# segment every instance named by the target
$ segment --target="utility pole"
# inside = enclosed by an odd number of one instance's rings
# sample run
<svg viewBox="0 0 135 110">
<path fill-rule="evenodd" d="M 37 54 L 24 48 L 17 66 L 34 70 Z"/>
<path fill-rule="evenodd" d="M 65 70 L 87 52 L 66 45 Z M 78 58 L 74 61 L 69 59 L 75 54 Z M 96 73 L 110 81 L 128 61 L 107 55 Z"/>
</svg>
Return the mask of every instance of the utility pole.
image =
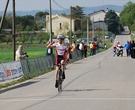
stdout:
<svg viewBox="0 0 135 110">
<path fill-rule="evenodd" d="M 16 45 L 16 41 L 15 36 L 16 38 L 15 31 L 15 0 L 12 1 L 13 5 L 12 4 L 13 8 L 13 13 L 12 17 L 13 15 L 12 20 L 12 28 L 13 42 L 13 59 L 15 62 L 15 57 Z"/>
<path fill-rule="evenodd" d="M 87 18 L 87 47 L 89 44 L 89 18 Z"/>
<path fill-rule="evenodd" d="M 70 10 L 70 41 L 72 45 L 72 7 Z"/>
<path fill-rule="evenodd" d="M 92 34 L 93 34 L 92 37 L 93 39 L 95 35 L 94 34 L 94 18 L 93 16 L 92 25 L 92 31 L 93 29 Z"/>
<path fill-rule="evenodd" d="M 50 1 L 50 42 L 52 42 L 52 11 L 51 4 L 51 0 Z"/>
<path fill-rule="evenodd" d="M 83 33 L 82 28 L 82 23 L 83 15 L 81 15 L 81 40 L 82 38 Z"/>
<path fill-rule="evenodd" d="M 4 13 L 1 20 L 0 25 L 0 30 L 1 32 L 2 28 L 4 20 L 6 13 L 9 2 L 9 0 L 7 0 L 7 3 L 5 8 Z"/>
</svg>

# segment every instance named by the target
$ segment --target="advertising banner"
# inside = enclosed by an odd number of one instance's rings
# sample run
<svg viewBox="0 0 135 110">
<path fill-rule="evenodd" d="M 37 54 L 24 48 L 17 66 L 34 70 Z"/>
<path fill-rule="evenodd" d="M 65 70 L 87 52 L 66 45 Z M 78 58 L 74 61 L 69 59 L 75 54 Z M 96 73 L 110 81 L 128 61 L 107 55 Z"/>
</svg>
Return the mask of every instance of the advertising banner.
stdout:
<svg viewBox="0 0 135 110">
<path fill-rule="evenodd" d="M 4 82 L 8 81 L 12 81 L 16 79 L 21 78 L 23 75 L 22 67 L 20 61 L 14 61 L 16 62 L 2 63 L 0 66 L 0 71 L 2 75 L 0 76 L 0 80 L 2 81 L 6 81 Z M 3 70 L 2 68 L 3 66 Z"/>
<path fill-rule="evenodd" d="M 0 64 L 0 82 L 4 82 L 6 77 L 5 69 L 4 68 L 2 64 Z"/>
</svg>

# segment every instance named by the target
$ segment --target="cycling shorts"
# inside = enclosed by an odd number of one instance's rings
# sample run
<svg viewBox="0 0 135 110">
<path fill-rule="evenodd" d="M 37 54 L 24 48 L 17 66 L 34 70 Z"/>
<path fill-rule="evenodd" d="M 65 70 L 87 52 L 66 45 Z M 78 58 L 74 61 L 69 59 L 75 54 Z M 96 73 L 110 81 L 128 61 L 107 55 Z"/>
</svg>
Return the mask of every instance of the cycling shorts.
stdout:
<svg viewBox="0 0 135 110">
<path fill-rule="evenodd" d="M 57 67 L 60 62 L 61 64 L 61 60 L 64 60 L 64 56 L 62 56 L 58 55 L 56 58 L 56 62 L 55 63 Z"/>
</svg>

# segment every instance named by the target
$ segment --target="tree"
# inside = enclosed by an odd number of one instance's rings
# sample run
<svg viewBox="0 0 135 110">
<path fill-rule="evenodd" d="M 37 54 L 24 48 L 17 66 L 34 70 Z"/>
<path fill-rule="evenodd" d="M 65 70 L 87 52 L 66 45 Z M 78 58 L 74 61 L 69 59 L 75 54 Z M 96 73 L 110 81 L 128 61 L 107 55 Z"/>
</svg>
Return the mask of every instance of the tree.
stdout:
<svg viewBox="0 0 135 110">
<path fill-rule="evenodd" d="M 28 37 L 26 35 L 22 34 L 20 34 L 19 37 L 19 41 L 23 43 L 24 44 L 27 40 L 28 42 Z"/>
<path fill-rule="evenodd" d="M 130 2 L 127 3 L 124 7 L 124 8 L 120 14 L 120 23 L 122 23 L 124 25 L 128 26 L 131 31 L 131 26 L 133 25 L 135 18 L 135 3 L 134 3 L 130 1 Z"/>
<path fill-rule="evenodd" d="M 7 43 L 12 42 L 12 36 L 10 35 L 6 35 L 5 38 L 6 43 L 9 44 Z"/>
<path fill-rule="evenodd" d="M 82 29 L 81 28 L 81 21 L 84 15 L 83 11 L 83 7 L 78 6 L 74 7 L 71 6 L 70 8 L 71 12 L 72 19 L 73 17 L 75 20 L 75 31 L 78 30 Z"/>
<path fill-rule="evenodd" d="M 135 31 L 135 19 L 134 22 L 132 26 L 129 28 L 133 31 Z"/>
<path fill-rule="evenodd" d="M 16 17 L 16 26 L 18 27 L 22 26 L 22 30 L 25 30 L 28 25 L 30 27 L 30 31 L 36 30 L 35 29 L 35 25 L 36 27 L 35 23 L 34 16 L 30 15 L 25 15 L 27 16 Z M 17 30 L 19 30 L 18 28 Z M 19 25 L 21 26 L 18 26 Z"/>
<path fill-rule="evenodd" d="M 36 13 L 35 16 L 35 20 L 38 21 L 45 21 L 46 17 L 46 15 L 50 15 L 49 14 L 48 12 L 41 12 L 43 11 Z"/>
<path fill-rule="evenodd" d="M 43 39 L 44 40 L 48 41 L 49 39 L 49 33 L 44 32 L 41 32 L 37 33 L 37 41 L 38 39 L 39 43 L 43 43 Z"/>
<path fill-rule="evenodd" d="M 35 20 L 37 27 L 38 30 L 42 30 L 40 29 L 45 28 L 46 24 L 45 19 L 46 19 L 46 15 L 50 15 L 49 14 L 48 12 L 41 12 L 43 11 L 36 13 L 35 16 Z"/>
<path fill-rule="evenodd" d="M 87 31 L 87 19 L 89 19 L 89 27 L 91 24 L 91 20 L 86 16 L 84 16 L 82 20 L 82 29 L 83 31 Z"/>
<path fill-rule="evenodd" d="M 12 29 L 12 15 L 11 14 L 7 14 L 5 17 L 3 24 L 3 27 L 1 28 L 6 29 Z"/>
<path fill-rule="evenodd" d="M 117 14 L 114 12 L 116 11 L 110 10 L 106 13 L 104 20 L 108 27 L 108 31 L 113 32 L 111 33 L 117 34 L 119 31 L 119 18 Z"/>
</svg>

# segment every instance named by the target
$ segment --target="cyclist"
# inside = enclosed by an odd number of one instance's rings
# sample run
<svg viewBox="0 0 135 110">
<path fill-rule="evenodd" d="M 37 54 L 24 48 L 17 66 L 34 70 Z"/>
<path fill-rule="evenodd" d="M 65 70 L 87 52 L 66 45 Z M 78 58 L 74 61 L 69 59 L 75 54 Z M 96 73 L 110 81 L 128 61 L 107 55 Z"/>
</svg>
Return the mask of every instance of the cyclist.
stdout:
<svg viewBox="0 0 135 110">
<path fill-rule="evenodd" d="M 47 48 L 57 47 L 56 48 L 56 63 L 55 61 L 56 65 L 56 81 L 55 86 L 57 89 L 58 85 L 58 64 L 61 63 L 62 65 L 63 79 L 65 79 L 65 66 L 67 54 L 66 53 L 68 52 L 68 48 L 65 44 L 64 46 L 64 35 L 61 34 L 57 36 L 58 42 L 57 43 L 53 42 L 48 45 Z M 69 59 L 68 57 L 67 59 Z"/>
</svg>

